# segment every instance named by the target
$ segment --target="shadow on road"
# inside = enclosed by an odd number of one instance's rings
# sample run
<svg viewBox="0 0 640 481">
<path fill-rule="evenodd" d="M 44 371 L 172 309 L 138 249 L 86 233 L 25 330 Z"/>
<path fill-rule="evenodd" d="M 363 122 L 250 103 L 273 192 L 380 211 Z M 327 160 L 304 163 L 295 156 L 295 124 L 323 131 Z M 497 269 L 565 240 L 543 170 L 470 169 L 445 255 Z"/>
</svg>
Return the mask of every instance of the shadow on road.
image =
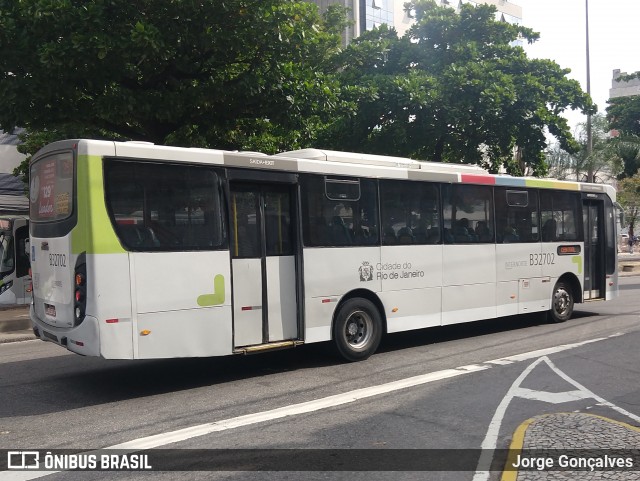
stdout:
<svg viewBox="0 0 640 481">
<path fill-rule="evenodd" d="M 260 377 L 288 371 L 297 371 L 341 364 L 341 360 L 332 355 L 329 342 L 299 347 L 294 349 L 249 356 L 230 356 L 226 357 L 128 361 L 85 358 L 75 355 L 67 355 L 12 363 L 0 364 L 0 417 L 30 416 L 81 408 L 87 406 L 115 402 L 249 379 L 258 381 Z M 379 349 L 379 353 L 392 352 L 420 346 L 470 338 L 506 331 L 524 329 L 546 323 L 546 317 L 539 313 L 393 334 L 385 337 Z M 574 312 L 574 320 L 597 316 L 596 312 Z"/>
</svg>

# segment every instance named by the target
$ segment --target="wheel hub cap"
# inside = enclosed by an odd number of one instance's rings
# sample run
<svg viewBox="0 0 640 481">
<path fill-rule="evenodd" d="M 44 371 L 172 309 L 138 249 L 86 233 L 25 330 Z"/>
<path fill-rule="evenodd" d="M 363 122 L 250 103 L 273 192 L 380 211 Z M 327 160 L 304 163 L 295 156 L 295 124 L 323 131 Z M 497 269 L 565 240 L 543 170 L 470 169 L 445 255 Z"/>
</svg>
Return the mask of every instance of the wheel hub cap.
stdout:
<svg viewBox="0 0 640 481">
<path fill-rule="evenodd" d="M 347 332 L 349 336 L 354 336 L 357 334 L 358 328 L 355 322 L 353 322 L 348 325 Z"/>
<path fill-rule="evenodd" d="M 556 312 L 563 314 L 567 310 L 569 303 L 569 297 L 567 292 L 563 290 L 559 290 L 556 295 L 555 302 Z"/>
</svg>

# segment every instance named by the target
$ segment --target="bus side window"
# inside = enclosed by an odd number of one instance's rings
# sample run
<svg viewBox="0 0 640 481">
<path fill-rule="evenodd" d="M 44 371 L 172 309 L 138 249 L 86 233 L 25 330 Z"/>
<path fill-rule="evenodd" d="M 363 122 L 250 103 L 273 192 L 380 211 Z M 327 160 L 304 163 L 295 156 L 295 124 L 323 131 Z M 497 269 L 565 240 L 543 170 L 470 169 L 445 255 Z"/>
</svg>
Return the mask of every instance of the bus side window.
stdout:
<svg viewBox="0 0 640 481">
<path fill-rule="evenodd" d="M 581 219 L 578 214 L 580 205 L 580 198 L 578 194 L 570 192 L 555 191 L 540 197 L 540 205 L 542 225 L 542 242 L 565 241 L 582 241 L 582 233 L 579 227 Z"/>
<path fill-rule="evenodd" d="M 27 225 L 16 229 L 16 277 L 22 277 L 28 275 L 30 265 L 29 252 L 29 234 Z"/>
<path fill-rule="evenodd" d="M 538 242 L 539 238 L 538 191 L 534 189 L 526 189 L 504 188 L 499 187 L 495 189 L 495 204 L 497 235 L 497 239 L 498 243 L 521 243 Z"/>
<path fill-rule="evenodd" d="M 439 195 L 437 186 L 432 183 L 422 182 L 411 182 L 400 180 L 381 180 L 379 184 L 380 188 L 381 222 L 383 226 L 382 245 L 401 245 L 438 244 L 440 240 L 440 234 Z"/>
<path fill-rule="evenodd" d="M 443 241 L 447 244 L 453 243 L 457 244 L 478 243 L 493 243 L 494 233 L 493 193 L 491 188 L 487 186 L 466 184 L 450 184 L 442 186 L 443 220 L 445 231 Z"/>
<path fill-rule="evenodd" d="M 320 246 L 330 246 L 341 247 L 375 245 L 378 243 L 377 183 L 373 180 L 348 177 L 309 175 L 302 175 L 301 181 L 303 242 L 305 246 L 315 247 Z"/>
</svg>

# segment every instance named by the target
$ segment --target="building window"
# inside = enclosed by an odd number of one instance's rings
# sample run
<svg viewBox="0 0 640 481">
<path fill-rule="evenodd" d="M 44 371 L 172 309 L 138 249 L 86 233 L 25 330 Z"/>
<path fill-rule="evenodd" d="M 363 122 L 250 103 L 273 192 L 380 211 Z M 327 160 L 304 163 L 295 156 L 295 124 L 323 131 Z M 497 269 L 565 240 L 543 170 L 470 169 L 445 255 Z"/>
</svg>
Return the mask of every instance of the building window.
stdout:
<svg viewBox="0 0 640 481">
<path fill-rule="evenodd" d="M 390 27 L 394 26 L 394 0 L 361 0 L 360 8 L 362 13 L 361 18 L 361 30 L 371 30 L 385 24 Z"/>
</svg>

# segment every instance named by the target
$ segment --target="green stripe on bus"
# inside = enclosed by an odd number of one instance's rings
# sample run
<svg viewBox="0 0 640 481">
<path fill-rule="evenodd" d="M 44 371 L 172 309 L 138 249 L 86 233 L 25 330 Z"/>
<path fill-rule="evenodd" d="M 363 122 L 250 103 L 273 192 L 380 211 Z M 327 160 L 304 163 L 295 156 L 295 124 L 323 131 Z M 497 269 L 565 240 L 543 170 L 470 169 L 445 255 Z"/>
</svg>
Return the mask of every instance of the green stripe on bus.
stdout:
<svg viewBox="0 0 640 481">
<path fill-rule="evenodd" d="M 537 179 L 525 179 L 525 183 L 526 187 L 532 187 L 543 188 L 556 189 L 577 191 L 580 190 L 580 186 L 578 183 L 568 182 L 563 182 L 551 180 Z"/>
<path fill-rule="evenodd" d="M 121 253 L 126 252 L 121 245 L 114 231 L 106 209 L 103 178 L 102 156 L 79 155 L 77 161 L 76 178 L 78 210 L 78 223 L 72 232 L 72 253 L 77 254 L 84 252 L 88 254 Z"/>
</svg>

